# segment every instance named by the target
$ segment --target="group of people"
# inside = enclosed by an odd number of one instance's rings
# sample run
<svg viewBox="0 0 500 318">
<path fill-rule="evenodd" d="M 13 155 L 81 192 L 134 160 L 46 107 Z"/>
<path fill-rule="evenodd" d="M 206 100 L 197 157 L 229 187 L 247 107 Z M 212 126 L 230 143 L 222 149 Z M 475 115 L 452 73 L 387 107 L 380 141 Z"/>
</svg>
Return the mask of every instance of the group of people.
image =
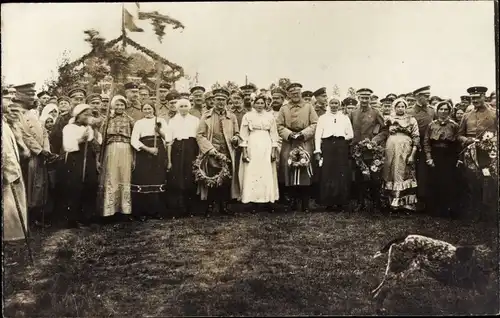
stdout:
<svg viewBox="0 0 500 318">
<path fill-rule="evenodd" d="M 250 212 L 266 209 L 273 211 L 283 206 L 305 212 L 318 207 L 328 211 L 353 210 L 353 202 L 359 202 L 360 211 L 426 211 L 435 215 L 457 217 L 463 212 L 478 218 L 491 217 L 496 209 L 497 176 L 494 150 L 479 147 L 497 135 L 496 98 L 493 92 L 488 98 L 486 87 L 470 87 L 459 105 L 431 95 L 429 86 L 402 95 L 390 94 L 380 100 L 369 88 L 357 90 L 356 96 L 343 99 L 328 95 L 325 87 L 312 91 L 303 91 L 300 82 L 259 93 L 256 85 L 250 84 L 231 90 L 221 87 L 208 91 L 203 87 L 195 86 L 185 93 L 179 93 L 167 83 L 160 83 L 157 96 L 151 96 L 150 87 L 131 82 L 123 86 L 123 92 L 110 96 L 75 87 L 64 96 L 52 96 L 47 92 L 40 92 L 34 101 L 10 89 L 3 90 L 2 113 L 4 238 L 22 238 L 19 215 L 38 224 L 47 224 L 63 220 L 72 228 L 99 220 L 106 222 L 118 219 L 127 220 L 191 215 L 202 210 L 207 217 L 216 210 L 224 214 L 232 214 L 230 203 L 239 201 L 249 207 Z"/>
</svg>

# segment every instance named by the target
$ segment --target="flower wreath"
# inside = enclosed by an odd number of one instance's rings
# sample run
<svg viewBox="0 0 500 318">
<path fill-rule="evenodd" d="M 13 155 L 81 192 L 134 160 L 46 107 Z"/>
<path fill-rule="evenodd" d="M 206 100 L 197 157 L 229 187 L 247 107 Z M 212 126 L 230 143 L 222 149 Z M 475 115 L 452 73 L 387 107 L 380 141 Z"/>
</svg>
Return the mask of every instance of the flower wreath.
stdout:
<svg viewBox="0 0 500 318">
<path fill-rule="evenodd" d="M 372 173 L 377 173 L 381 171 L 383 167 L 385 151 L 383 147 L 372 141 L 366 138 L 358 143 L 353 147 L 352 155 L 357 165 L 360 169 L 363 175 L 368 176 Z M 363 158 L 369 157 L 373 158 L 372 163 L 370 167 L 365 163 Z"/>
<path fill-rule="evenodd" d="M 475 144 L 476 149 L 478 149 L 488 153 L 489 159 L 489 163 L 488 167 L 492 172 L 493 174 L 498 175 L 497 159 L 498 147 L 498 140 L 496 134 L 488 131 L 484 133 L 481 139 L 477 142 Z M 467 162 L 476 161 L 478 157 L 470 151 L 466 151 L 465 155 Z M 475 169 L 477 165 L 469 164 L 468 167 Z M 474 145 L 473 143 L 468 147 L 473 147 Z"/>
<path fill-rule="evenodd" d="M 221 165 L 221 170 L 216 174 L 212 176 L 208 176 L 205 170 L 207 165 L 207 161 L 209 156 L 208 154 L 199 154 L 193 164 L 193 173 L 195 177 L 195 181 L 200 182 L 207 186 L 211 188 L 218 187 L 222 185 L 224 181 L 231 178 L 230 168 L 229 166 L 230 162 L 226 156 L 218 152 L 211 156 Z"/>
<path fill-rule="evenodd" d="M 289 155 L 288 164 L 290 167 L 299 168 L 304 167 L 308 167 L 311 163 L 309 154 L 305 149 L 301 147 L 297 147 L 290 151 Z"/>
</svg>

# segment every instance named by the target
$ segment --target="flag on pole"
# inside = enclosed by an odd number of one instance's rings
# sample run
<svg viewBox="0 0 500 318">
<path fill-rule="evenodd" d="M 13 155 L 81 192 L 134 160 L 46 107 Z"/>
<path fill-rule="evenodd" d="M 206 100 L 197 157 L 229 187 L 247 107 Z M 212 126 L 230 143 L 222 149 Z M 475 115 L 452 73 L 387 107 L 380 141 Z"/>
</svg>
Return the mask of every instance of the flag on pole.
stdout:
<svg viewBox="0 0 500 318">
<path fill-rule="evenodd" d="M 130 31 L 131 32 L 144 32 L 144 30 L 136 25 L 135 21 L 137 20 L 139 12 L 140 6 L 138 2 L 136 2 L 135 5 L 135 10 L 128 10 L 125 6 L 124 4 L 123 9 L 123 19 L 124 27 Z"/>
</svg>

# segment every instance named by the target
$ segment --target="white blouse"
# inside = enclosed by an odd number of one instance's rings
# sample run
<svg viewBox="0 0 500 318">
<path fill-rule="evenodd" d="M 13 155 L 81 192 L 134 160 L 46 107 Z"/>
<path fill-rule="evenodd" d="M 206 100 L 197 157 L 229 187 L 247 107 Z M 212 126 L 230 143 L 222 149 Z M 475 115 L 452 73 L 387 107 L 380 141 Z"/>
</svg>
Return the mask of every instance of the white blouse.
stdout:
<svg viewBox="0 0 500 318">
<path fill-rule="evenodd" d="M 146 146 L 140 141 L 141 138 L 155 135 L 155 117 L 150 118 L 143 118 L 135 122 L 132 132 L 131 139 L 131 144 L 137 151 L 141 151 L 141 147 L 142 148 Z M 165 135 L 165 139 L 163 141 L 165 145 L 169 144 L 172 140 L 169 127 L 165 119 L 158 117 L 156 122 L 161 123 L 160 131 Z"/>
<path fill-rule="evenodd" d="M 321 153 L 321 138 L 327 138 L 332 136 L 337 137 L 343 137 L 347 140 L 353 139 L 353 130 L 352 125 L 348 116 L 339 111 L 338 110 L 335 114 L 328 112 L 319 117 L 315 133 L 315 149 L 314 153 Z"/>
<path fill-rule="evenodd" d="M 85 131 L 89 132 L 88 133 L 88 141 L 92 141 L 94 138 L 94 130 L 89 126 L 83 126 L 77 125 L 73 123 L 69 123 L 63 128 L 62 135 L 63 148 L 65 152 L 74 152 L 79 151 L 79 141 L 82 137 Z M 98 131 L 97 133 L 96 141 L 100 144 L 102 144 L 102 136 Z"/>
<path fill-rule="evenodd" d="M 199 123 L 199 119 L 195 116 L 188 114 L 185 116 L 181 116 L 180 114 L 176 114 L 173 118 L 170 119 L 169 123 L 169 127 L 172 140 L 182 140 L 192 138 L 196 138 L 196 135 Z"/>
</svg>

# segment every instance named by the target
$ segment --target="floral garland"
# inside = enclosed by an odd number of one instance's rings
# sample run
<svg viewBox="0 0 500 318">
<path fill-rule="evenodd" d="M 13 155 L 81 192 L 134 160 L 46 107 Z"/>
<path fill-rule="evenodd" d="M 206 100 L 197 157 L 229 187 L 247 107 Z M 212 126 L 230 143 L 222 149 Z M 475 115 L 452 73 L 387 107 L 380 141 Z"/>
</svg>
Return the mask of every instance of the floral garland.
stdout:
<svg viewBox="0 0 500 318">
<path fill-rule="evenodd" d="M 208 159 L 208 155 L 204 154 L 200 154 L 196 159 L 193 164 L 193 172 L 196 181 L 202 183 L 209 188 L 218 187 L 222 185 L 224 181 L 231 178 L 229 163 L 228 157 L 218 152 L 213 155 L 211 155 L 221 166 L 219 173 L 213 176 L 208 176 L 204 168 L 206 165 L 206 160 Z"/>
<path fill-rule="evenodd" d="M 303 148 L 301 147 L 297 147 L 290 151 L 289 155 L 288 164 L 291 167 L 297 168 L 304 167 L 308 167 L 310 164 L 310 156 L 308 152 Z"/>
<path fill-rule="evenodd" d="M 357 166 L 361 169 L 362 174 L 369 177 L 373 173 L 377 173 L 381 171 L 383 167 L 384 161 L 385 149 L 381 146 L 367 138 L 358 143 L 353 147 L 352 154 Z M 365 157 L 373 158 L 370 168 L 364 161 Z"/>
</svg>

